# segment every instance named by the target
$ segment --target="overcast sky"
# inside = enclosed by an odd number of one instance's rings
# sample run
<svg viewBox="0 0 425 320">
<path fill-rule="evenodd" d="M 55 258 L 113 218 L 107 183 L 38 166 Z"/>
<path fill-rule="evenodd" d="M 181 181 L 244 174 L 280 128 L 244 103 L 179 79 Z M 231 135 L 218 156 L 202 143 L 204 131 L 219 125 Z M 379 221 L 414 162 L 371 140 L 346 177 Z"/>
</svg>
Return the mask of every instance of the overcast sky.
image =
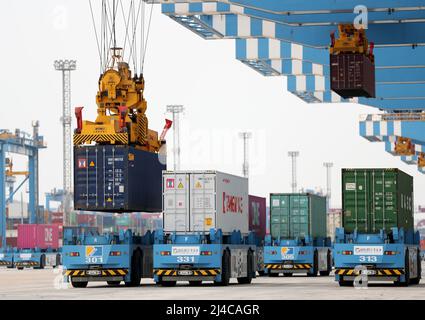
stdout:
<svg viewBox="0 0 425 320">
<path fill-rule="evenodd" d="M 358 135 L 359 114 L 380 112 L 373 108 L 351 104 L 307 104 L 286 91 L 286 83 L 283 77 L 264 77 L 235 59 L 235 44 L 233 40 L 206 41 L 160 13 L 160 6 L 154 8 L 145 74 L 150 128 L 161 131 L 165 117 L 166 104 L 183 104 L 187 110 L 181 120 L 182 140 L 182 169 L 214 169 L 235 174 L 242 174 L 242 141 L 238 137 L 238 131 L 252 130 L 250 193 L 265 197 L 271 192 L 291 192 L 291 162 L 287 155 L 289 150 L 299 150 L 298 169 L 298 186 L 307 188 L 326 187 L 326 174 L 323 162 L 333 161 L 332 182 L 332 205 L 338 207 L 341 202 L 340 172 L 343 167 L 397 167 L 415 177 L 415 203 L 421 205 L 425 187 L 425 177 L 418 172 L 415 166 L 409 166 L 384 151 L 384 144 L 369 142 Z M 72 74 L 72 106 L 85 106 L 84 119 L 94 120 L 96 112 L 95 98 L 99 73 L 99 59 L 87 0 L 59 1 L 2 0 L 0 4 L 0 24 L 2 49 L 0 53 L 2 72 L 0 79 L 1 100 L 0 117 L 0 128 L 31 130 L 31 120 L 38 119 L 41 124 L 41 129 L 49 148 L 40 152 L 40 189 L 42 202 L 46 191 L 62 187 L 62 130 L 60 120 L 62 109 L 62 89 L 61 74 L 53 69 L 53 60 L 65 58 L 78 60 L 78 70 Z M 26 169 L 24 164 L 15 156 L 17 169 Z M 169 136 L 169 154 L 172 146 L 172 132 Z"/>
</svg>

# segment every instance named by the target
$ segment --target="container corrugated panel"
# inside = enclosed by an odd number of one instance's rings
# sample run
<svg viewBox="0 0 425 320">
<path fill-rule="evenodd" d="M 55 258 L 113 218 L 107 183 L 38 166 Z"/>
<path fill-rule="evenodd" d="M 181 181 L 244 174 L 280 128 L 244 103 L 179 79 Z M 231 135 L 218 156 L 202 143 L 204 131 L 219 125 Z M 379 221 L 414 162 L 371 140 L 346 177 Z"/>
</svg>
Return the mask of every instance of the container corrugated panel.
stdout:
<svg viewBox="0 0 425 320">
<path fill-rule="evenodd" d="M 398 169 L 342 169 L 342 184 L 343 226 L 347 232 L 352 232 L 356 229 L 361 233 L 375 233 L 382 229 L 389 231 L 394 227 L 403 228 L 406 230 L 413 230 L 413 178 L 409 175 Z"/>
<path fill-rule="evenodd" d="M 259 197 L 251 195 L 249 195 L 249 230 L 257 235 L 261 239 L 265 237 L 267 231 L 266 216 L 266 198 Z"/>
<path fill-rule="evenodd" d="M 330 56 L 331 76 L 331 90 L 335 92 L 344 98 L 361 97 L 375 98 L 375 66 L 368 57 L 362 54 L 353 53 L 351 54 L 344 54 L 332 55 Z"/>
<path fill-rule="evenodd" d="M 248 195 L 248 179 L 215 171 L 186 171 L 170 172 L 168 171 L 163 173 L 163 182 L 164 230 L 167 232 L 199 232 L 208 233 L 211 228 L 221 229 L 224 234 L 229 234 L 235 230 L 239 230 L 242 234 L 247 234 L 249 230 Z"/>
<path fill-rule="evenodd" d="M 108 212 L 162 212 L 162 203 L 161 199 L 162 189 L 161 183 L 162 179 L 162 172 L 167 166 L 160 161 L 158 154 L 142 151 L 130 146 L 90 146 L 74 147 L 74 163 L 75 167 L 74 174 L 74 201 L 76 210 Z"/>
<path fill-rule="evenodd" d="M 36 248 L 45 249 L 51 248 L 52 249 L 57 249 L 59 246 L 59 230 L 57 225 L 33 224 L 24 224 L 22 225 L 18 225 L 18 234 L 17 247 L 20 249 L 32 249 Z"/>
<path fill-rule="evenodd" d="M 292 239 L 298 237 L 310 236 L 314 238 L 321 237 L 326 237 L 327 233 L 326 218 L 326 198 L 310 194 L 270 194 L 270 231 L 273 238 L 277 238 Z"/>
</svg>

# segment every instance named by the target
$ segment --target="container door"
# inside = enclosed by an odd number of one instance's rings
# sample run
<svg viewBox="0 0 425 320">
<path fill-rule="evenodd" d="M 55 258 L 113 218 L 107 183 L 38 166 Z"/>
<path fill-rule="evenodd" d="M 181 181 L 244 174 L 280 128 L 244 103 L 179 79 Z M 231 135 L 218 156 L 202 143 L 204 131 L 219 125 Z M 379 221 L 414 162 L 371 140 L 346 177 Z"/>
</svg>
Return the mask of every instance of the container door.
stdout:
<svg viewBox="0 0 425 320">
<path fill-rule="evenodd" d="M 370 210 L 369 199 L 370 186 L 369 181 L 368 172 L 365 170 L 357 170 L 353 171 L 345 171 L 343 179 L 343 192 L 344 226 L 347 232 L 352 232 L 357 228 L 359 232 L 368 232 L 368 220 L 367 218 Z"/>
<path fill-rule="evenodd" d="M 373 191 L 373 196 L 374 200 L 372 205 L 373 219 L 370 223 L 370 229 L 375 232 L 379 231 L 381 229 L 389 230 L 392 226 L 397 226 L 397 188 L 396 183 L 397 179 L 396 172 L 383 170 L 378 171 L 372 171 L 371 176 Z"/>
<path fill-rule="evenodd" d="M 189 174 L 184 173 L 172 174 L 166 173 L 168 174 L 163 174 L 163 188 L 164 228 L 165 232 L 186 232 L 190 231 L 189 226 L 189 196 L 190 192 L 189 183 Z"/>
<path fill-rule="evenodd" d="M 203 232 L 209 232 L 210 229 L 216 227 L 216 210 L 215 206 L 216 202 L 216 192 L 215 188 L 216 184 L 216 174 L 210 173 L 192 173 L 190 176 L 190 231 Z"/>
<path fill-rule="evenodd" d="M 126 150 L 122 148 L 111 147 L 113 148 L 106 148 L 102 150 L 104 158 L 103 167 L 104 165 L 104 200 L 106 203 L 106 208 L 114 209 L 115 208 L 126 208 L 126 192 L 125 183 L 126 179 L 128 158 Z M 89 163 L 90 166 L 96 167 L 96 163 Z"/>
</svg>

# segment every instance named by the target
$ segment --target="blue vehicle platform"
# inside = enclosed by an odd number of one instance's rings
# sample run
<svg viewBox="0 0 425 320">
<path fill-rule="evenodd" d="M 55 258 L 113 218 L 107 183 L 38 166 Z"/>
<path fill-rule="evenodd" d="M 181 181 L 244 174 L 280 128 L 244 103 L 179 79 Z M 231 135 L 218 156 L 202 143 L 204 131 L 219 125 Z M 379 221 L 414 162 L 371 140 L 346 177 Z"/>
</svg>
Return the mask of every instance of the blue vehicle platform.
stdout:
<svg viewBox="0 0 425 320">
<path fill-rule="evenodd" d="M 149 231 L 143 236 L 134 235 L 129 229 L 125 232 L 121 231 L 119 235 L 113 234 L 107 234 L 101 235 L 92 233 L 75 236 L 71 231 L 64 235 L 63 257 L 64 273 L 67 282 L 69 280 L 74 287 L 86 287 L 88 282 L 99 281 L 105 281 L 110 285 L 117 285 L 123 281 L 128 286 L 139 286 L 141 278 L 152 278 L 152 247 L 153 235 Z"/>
<path fill-rule="evenodd" d="M 230 278 L 237 278 L 239 283 L 250 283 L 256 272 L 256 247 L 249 237 L 242 237 L 238 231 L 229 236 L 223 236 L 220 230 L 211 229 L 208 235 L 192 233 L 178 234 L 174 233 L 165 235 L 162 230 L 156 232 L 154 248 L 154 282 L 167 286 L 175 285 L 177 281 L 188 281 L 192 284 L 199 284 L 203 281 L 213 281 L 217 284 L 228 285 Z"/>
<path fill-rule="evenodd" d="M 282 273 L 285 277 L 300 273 L 310 276 L 316 276 L 319 274 L 323 276 L 328 276 L 332 269 L 332 252 L 330 239 L 321 239 L 313 240 L 308 237 L 304 239 L 282 239 L 272 240 L 270 234 L 266 238 L 266 244 L 264 248 L 264 273 L 270 276 L 277 276 Z"/>
<path fill-rule="evenodd" d="M 55 268 L 61 265 L 61 255 L 59 250 L 51 250 L 49 249 L 43 250 L 35 248 L 36 249 L 16 249 L 13 255 L 13 259 L 14 265 L 17 269 L 21 270 L 25 268 L 43 269 L 48 266 Z"/>
<path fill-rule="evenodd" d="M 350 234 L 345 234 L 343 228 L 338 228 L 336 234 L 336 241 L 333 249 L 334 251 L 335 279 L 342 286 L 350 286 L 356 284 L 363 283 L 367 284 L 370 281 L 392 281 L 396 284 L 406 286 L 410 284 L 418 284 L 421 278 L 421 263 L 419 241 L 415 239 L 420 237 L 412 232 L 406 232 L 402 229 L 393 228 L 390 235 L 382 230 L 377 234 L 357 234 L 357 232 Z"/>
<path fill-rule="evenodd" d="M 14 268 L 14 252 L 12 248 L 7 248 L 3 249 L 0 249 L 0 267 Z"/>
</svg>

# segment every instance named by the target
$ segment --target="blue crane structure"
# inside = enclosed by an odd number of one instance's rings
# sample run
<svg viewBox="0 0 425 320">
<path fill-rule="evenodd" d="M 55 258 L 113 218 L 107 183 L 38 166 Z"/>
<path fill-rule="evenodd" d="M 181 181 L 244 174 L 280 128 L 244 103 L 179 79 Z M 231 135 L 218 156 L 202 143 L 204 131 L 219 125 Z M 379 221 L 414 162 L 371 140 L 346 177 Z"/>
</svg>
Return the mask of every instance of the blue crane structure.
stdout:
<svg viewBox="0 0 425 320">
<path fill-rule="evenodd" d="M 8 130 L 0 129 L 0 235 L 2 242 L 2 248 L 6 249 L 6 209 L 7 203 L 13 199 L 14 194 L 28 181 L 29 189 L 29 224 L 37 223 L 38 197 L 38 155 L 39 149 L 47 148 L 42 135 L 41 137 L 38 133 L 39 124 L 37 120 L 32 123 L 34 132 L 32 137 L 28 134 L 18 129 L 13 133 Z M 16 154 L 26 156 L 28 159 L 28 174 L 16 189 L 6 197 L 6 153 Z"/>
<path fill-rule="evenodd" d="M 373 142 L 384 142 L 385 150 L 396 156 L 406 163 L 417 165 L 420 172 L 425 173 L 425 116 L 423 112 L 425 103 L 425 0 L 319 0 L 311 1 L 289 0 L 207 0 L 145 0 L 150 3 L 160 3 L 164 14 L 205 39 L 236 39 L 236 59 L 266 76 L 287 76 L 287 90 L 308 103 L 357 103 L 377 108 L 383 112 L 378 115 L 366 115 L 361 117 L 359 127 L 359 135 Z M 339 24 L 352 23 L 361 17 L 362 24 L 367 20 L 366 36 L 375 45 L 376 97 L 344 99 L 330 89 L 329 54 L 330 34 L 336 31 Z M 409 149 L 399 149 L 395 147 L 399 141 L 408 143 Z"/>
</svg>

